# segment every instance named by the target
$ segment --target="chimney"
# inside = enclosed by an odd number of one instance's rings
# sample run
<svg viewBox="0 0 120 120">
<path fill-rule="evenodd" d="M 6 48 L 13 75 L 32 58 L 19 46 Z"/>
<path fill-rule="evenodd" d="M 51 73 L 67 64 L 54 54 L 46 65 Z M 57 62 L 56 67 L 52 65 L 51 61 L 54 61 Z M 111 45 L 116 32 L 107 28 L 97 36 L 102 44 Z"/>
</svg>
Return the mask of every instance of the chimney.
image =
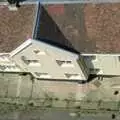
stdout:
<svg viewBox="0 0 120 120">
<path fill-rule="evenodd" d="M 8 7 L 9 10 L 12 11 L 17 11 L 18 9 L 16 6 L 16 4 L 9 4 Z"/>
<path fill-rule="evenodd" d="M 20 4 L 20 0 L 7 0 L 9 4 L 8 7 L 10 11 L 17 11 L 20 6 L 19 2 Z"/>
</svg>

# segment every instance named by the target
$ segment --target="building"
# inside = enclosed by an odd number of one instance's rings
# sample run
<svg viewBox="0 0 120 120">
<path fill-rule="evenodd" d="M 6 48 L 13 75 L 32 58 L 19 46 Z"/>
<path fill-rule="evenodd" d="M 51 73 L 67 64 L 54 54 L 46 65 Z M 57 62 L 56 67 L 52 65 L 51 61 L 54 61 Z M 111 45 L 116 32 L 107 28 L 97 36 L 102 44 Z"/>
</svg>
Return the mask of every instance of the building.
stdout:
<svg viewBox="0 0 120 120">
<path fill-rule="evenodd" d="M 25 72 L 31 73 L 34 77 L 42 79 L 55 79 L 70 80 L 68 79 L 75 80 L 87 80 L 90 74 L 92 74 L 104 76 L 108 75 L 109 76 L 120 76 L 119 68 L 120 70 L 119 59 L 120 59 L 119 54 L 120 51 L 119 46 L 119 9 L 120 3 L 93 4 L 89 4 L 83 5 L 85 4 L 78 4 L 38 4 L 35 10 L 31 9 L 32 14 L 29 16 L 30 12 L 27 13 L 28 9 L 27 11 L 23 4 L 23 7 L 16 11 L 7 10 L 10 12 L 4 15 L 5 18 L 9 13 L 11 17 L 5 21 L 5 25 L 9 24 L 10 29 L 12 33 L 9 31 L 2 34 L 4 31 L 1 26 L 1 34 L 3 41 L 1 45 L 1 52 L 9 52 L 10 58 Z M 5 37 L 5 33 L 12 35 L 8 37 L 10 45 L 4 41 Z M 24 15 L 22 17 L 21 11 L 25 11 Z M 12 17 L 16 17 L 14 21 L 9 19 L 13 18 Z M 4 7 L 6 6 L 2 6 L 1 9 L 8 9 Z M 26 16 L 25 20 L 21 21 L 25 15 Z M 10 26 L 11 23 L 17 26 Z M 14 27 L 20 28 L 18 30 Z M 2 21 L 0 22 L 4 25 Z M 15 35 L 15 37 L 12 36 Z"/>
<path fill-rule="evenodd" d="M 116 77 L 120 75 L 119 70 L 119 58 L 120 60 L 119 51 L 120 53 L 119 44 L 119 28 L 120 16 L 119 14 L 120 4 L 118 3 L 90 4 L 92 3 L 84 4 L 79 3 L 67 4 L 68 3 L 62 4 L 45 4 L 35 3 L 33 4 L 24 4 L 18 9 L 14 9 L 5 5 L 0 5 L 0 96 L 4 97 L 21 98 L 47 98 L 47 100 L 51 98 L 63 100 L 61 104 L 57 103 L 58 106 L 66 106 L 65 100 L 74 100 L 78 102 L 75 106 L 79 106 L 79 103 L 90 91 L 95 92 L 96 89 L 100 88 L 100 94 L 95 93 L 94 99 L 98 101 L 101 99 L 99 95 L 103 95 L 104 100 L 113 100 L 119 101 L 120 96 L 116 97 L 117 93 L 119 96 L 119 86 L 120 84 L 118 78 L 115 78 L 116 83 L 112 82 L 105 83 L 101 89 L 102 83 L 96 82 L 91 83 L 81 84 L 80 85 L 81 81 L 88 81 L 90 75 L 93 74 L 97 76 L 116 76 Z M 95 105 L 91 104 L 87 106 L 87 104 L 83 104 L 83 108 L 88 108 L 88 106 L 96 108 L 97 104 L 95 101 Z M 106 109 L 112 108 L 107 103 L 103 104 L 101 110 L 106 104 Z M 9 101 L 13 103 L 13 100 Z M 108 87 L 104 86 L 107 84 Z M 5 101 L 4 99 L 0 99 L 1 100 Z M 90 95 L 93 96 L 94 94 Z"/>
<path fill-rule="evenodd" d="M 1 39 L 3 39 L 3 43 L 1 45 L 1 52 L 9 52 L 10 57 L 16 64 L 16 65 L 20 67 L 23 72 L 27 72 L 32 74 L 34 77 L 44 79 L 55 79 L 70 80 L 68 79 L 75 80 L 87 80 L 88 76 L 88 71 L 86 67 L 80 62 L 79 61 L 79 54 L 74 50 L 73 52 L 72 48 L 65 49 L 68 47 L 64 46 L 59 46 L 59 44 L 55 42 L 50 41 L 46 42 L 46 37 L 42 38 L 39 34 L 39 25 L 42 26 L 40 22 L 41 13 L 42 10 L 42 15 L 43 15 L 42 19 L 45 19 L 44 16 L 48 17 L 47 14 L 42 7 L 42 5 L 38 4 L 35 10 L 32 5 L 27 5 L 29 6 L 24 5 L 18 10 L 11 11 L 11 9 L 9 9 L 5 6 L 2 6 L 1 11 L 4 12 L 4 13 L 0 15 L 2 16 L 1 22 Z M 2 29 L 5 26 L 10 28 L 5 28 L 5 32 L 4 33 L 4 29 Z M 44 27 L 46 32 L 47 33 L 46 29 L 43 25 L 43 31 L 44 33 Z M 26 11 L 23 15 L 21 11 Z M 6 40 L 5 36 L 8 35 L 7 39 Z M 63 38 L 63 42 L 61 41 L 62 44 L 65 40 Z M 26 18 L 22 19 L 25 15 Z M 5 18 L 5 17 L 10 17 L 6 19 Z M 8 45 L 8 42 L 5 41 L 10 41 Z M 2 67 L 1 65 L 1 71 L 3 68 Z M 14 20 L 11 19 L 14 17 Z M 8 14 L 4 14 L 5 12 Z M 49 20 L 47 17 L 46 20 L 48 19 L 49 22 Z M 44 25 L 47 23 L 43 23 Z M 9 24 L 8 26 L 5 24 Z M 42 29 L 41 27 L 40 30 Z M 44 41 L 42 40 L 45 39 Z"/>
</svg>

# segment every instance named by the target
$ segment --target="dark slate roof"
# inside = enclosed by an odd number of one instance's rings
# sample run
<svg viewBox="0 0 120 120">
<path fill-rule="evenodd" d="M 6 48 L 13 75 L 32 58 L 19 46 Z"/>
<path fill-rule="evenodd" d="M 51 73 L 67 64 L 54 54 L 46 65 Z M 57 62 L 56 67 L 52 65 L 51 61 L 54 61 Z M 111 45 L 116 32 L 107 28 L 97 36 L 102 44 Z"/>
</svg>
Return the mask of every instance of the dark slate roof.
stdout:
<svg viewBox="0 0 120 120">
<path fill-rule="evenodd" d="M 120 53 L 120 3 L 105 3 L 103 4 L 56 4 L 42 5 L 39 14 L 37 25 L 37 29 L 35 38 L 39 40 L 41 40 L 54 44 L 58 45 L 75 50 L 80 53 Z"/>
<path fill-rule="evenodd" d="M 0 5 L 0 53 L 3 52 L 10 52 L 21 44 L 26 40 L 27 40 L 27 39 L 32 37 L 32 32 L 34 27 L 33 27 L 34 25 L 33 24 L 35 16 L 35 11 L 36 5 L 23 5 L 16 11 L 10 11 L 7 6 L 8 5 Z"/>
</svg>

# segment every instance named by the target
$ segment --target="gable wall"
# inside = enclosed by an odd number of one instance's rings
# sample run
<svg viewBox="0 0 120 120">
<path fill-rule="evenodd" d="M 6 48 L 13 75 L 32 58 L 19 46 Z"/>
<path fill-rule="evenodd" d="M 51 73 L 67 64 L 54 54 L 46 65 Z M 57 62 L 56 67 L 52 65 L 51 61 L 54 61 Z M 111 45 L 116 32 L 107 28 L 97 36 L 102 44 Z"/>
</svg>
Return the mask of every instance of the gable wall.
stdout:
<svg viewBox="0 0 120 120">
<path fill-rule="evenodd" d="M 50 78 L 55 79 L 68 79 L 65 75 L 65 73 L 74 74 L 80 74 L 79 80 L 85 80 L 87 79 L 87 75 L 84 75 L 82 70 L 78 64 L 77 62 L 79 55 L 78 55 L 74 53 L 68 52 L 58 48 L 42 43 L 43 42 L 32 41 L 32 44 L 21 51 L 17 54 L 13 56 L 12 57 L 17 64 L 18 64 L 28 72 L 30 72 L 34 74 L 32 75 L 36 75 L 33 73 L 37 72 L 42 73 L 47 73 L 53 77 Z M 40 64 L 40 66 L 30 66 L 26 64 L 25 64 L 23 60 L 21 60 L 21 56 L 25 56 L 27 59 L 34 60 L 39 60 Z M 67 61 L 65 60 L 72 61 L 73 66 L 75 67 L 63 67 L 59 66 L 56 62 L 56 60 L 60 60 Z M 45 55 L 36 55 L 34 51 L 35 50 L 45 51 Z"/>
</svg>

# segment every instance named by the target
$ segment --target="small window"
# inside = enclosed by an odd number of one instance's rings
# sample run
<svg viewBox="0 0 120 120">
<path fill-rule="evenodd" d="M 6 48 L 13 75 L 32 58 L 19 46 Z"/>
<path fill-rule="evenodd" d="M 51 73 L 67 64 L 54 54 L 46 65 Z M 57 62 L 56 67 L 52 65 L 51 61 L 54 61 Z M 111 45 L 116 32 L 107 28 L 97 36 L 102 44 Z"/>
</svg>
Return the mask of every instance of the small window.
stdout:
<svg viewBox="0 0 120 120">
<path fill-rule="evenodd" d="M 51 76 L 47 73 L 43 73 L 35 72 L 35 75 L 40 78 L 51 78 Z"/>
<path fill-rule="evenodd" d="M 79 74 L 75 74 L 65 73 L 65 76 L 69 79 L 81 79 L 81 75 Z"/>
<path fill-rule="evenodd" d="M 34 53 L 38 55 L 45 55 L 47 54 L 43 51 L 41 51 L 37 49 L 33 51 L 35 52 Z"/>
<path fill-rule="evenodd" d="M 73 61 L 66 61 L 60 60 L 56 60 L 56 62 L 59 66 L 64 67 L 74 67 L 73 63 L 71 62 Z"/>
</svg>

